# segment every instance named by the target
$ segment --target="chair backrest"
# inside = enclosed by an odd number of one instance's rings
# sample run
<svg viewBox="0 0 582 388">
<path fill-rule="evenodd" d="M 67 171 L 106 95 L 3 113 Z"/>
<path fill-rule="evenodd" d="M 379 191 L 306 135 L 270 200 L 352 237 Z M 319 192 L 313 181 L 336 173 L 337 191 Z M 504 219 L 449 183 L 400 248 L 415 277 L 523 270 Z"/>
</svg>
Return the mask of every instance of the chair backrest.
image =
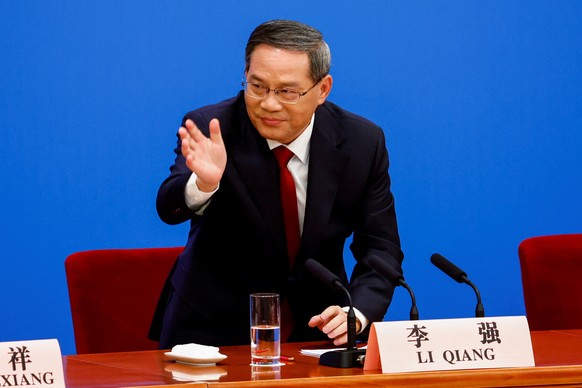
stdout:
<svg viewBox="0 0 582 388">
<path fill-rule="evenodd" d="M 526 313 L 531 331 L 532 330 L 582 329 L 582 234 L 564 234 L 529 238 L 521 242 L 518 249 L 519 254 Z"/>
<path fill-rule="evenodd" d="M 182 247 L 164 248 L 114 249 L 85 251 L 72 254 L 66 258 L 65 265 L 74 331 L 77 354 L 131 351 L 157 349 L 158 343 L 148 339 L 148 332 L 160 294 L 166 279 L 178 255 L 183 251 Z"/>
</svg>

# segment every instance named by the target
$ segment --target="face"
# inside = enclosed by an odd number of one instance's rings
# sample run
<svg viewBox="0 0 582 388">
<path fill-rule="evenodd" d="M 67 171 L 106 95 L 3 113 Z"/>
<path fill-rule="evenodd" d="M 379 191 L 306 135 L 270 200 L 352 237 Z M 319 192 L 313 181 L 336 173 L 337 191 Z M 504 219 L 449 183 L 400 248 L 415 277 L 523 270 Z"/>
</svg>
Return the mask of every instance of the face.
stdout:
<svg viewBox="0 0 582 388">
<path fill-rule="evenodd" d="M 286 104 L 279 101 L 273 92 L 269 92 L 266 97 L 259 99 L 250 97 L 245 94 L 245 101 L 248 114 L 255 127 L 264 138 L 278 141 L 284 144 L 288 144 L 297 138 L 307 127 L 316 108 L 323 103 L 329 94 L 332 84 L 332 77 L 328 74 L 311 90 L 305 95 L 300 98 L 297 104 Z M 256 47 L 251 55 L 248 70 L 245 74 L 248 82 L 260 82 L 270 89 L 291 88 L 301 92 L 307 91 L 315 82 L 309 77 L 309 59 L 307 53 L 284 50 L 263 44 Z"/>
</svg>

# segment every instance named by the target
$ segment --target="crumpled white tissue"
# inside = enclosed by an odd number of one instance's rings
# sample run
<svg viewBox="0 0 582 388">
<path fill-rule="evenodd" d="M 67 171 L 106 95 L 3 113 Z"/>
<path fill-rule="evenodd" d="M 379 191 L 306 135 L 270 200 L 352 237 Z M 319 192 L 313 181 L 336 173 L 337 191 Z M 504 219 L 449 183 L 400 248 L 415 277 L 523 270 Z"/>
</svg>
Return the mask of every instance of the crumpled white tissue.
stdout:
<svg viewBox="0 0 582 388">
<path fill-rule="evenodd" d="M 172 347 L 171 351 L 175 354 L 188 357 L 205 358 L 210 358 L 220 356 L 222 356 L 219 351 L 218 347 L 204 345 L 193 343 L 183 344 Z"/>
</svg>

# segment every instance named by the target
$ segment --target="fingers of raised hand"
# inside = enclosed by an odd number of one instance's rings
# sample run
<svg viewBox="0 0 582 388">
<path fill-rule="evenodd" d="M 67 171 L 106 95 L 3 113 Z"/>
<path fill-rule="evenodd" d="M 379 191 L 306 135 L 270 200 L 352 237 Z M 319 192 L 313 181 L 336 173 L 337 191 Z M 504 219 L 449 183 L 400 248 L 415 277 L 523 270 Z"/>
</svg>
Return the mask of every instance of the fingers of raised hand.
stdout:
<svg viewBox="0 0 582 388">
<path fill-rule="evenodd" d="M 209 125 L 210 137 L 212 143 L 218 144 L 222 144 L 223 142 L 221 134 L 220 124 L 218 118 L 217 120 L 216 118 L 211 120 Z"/>
<path fill-rule="evenodd" d="M 192 120 L 187 119 L 185 125 L 179 128 L 179 135 L 182 142 L 182 153 L 186 156 L 194 152 L 201 147 L 207 147 L 211 140 L 205 136 L 192 121 Z"/>
</svg>

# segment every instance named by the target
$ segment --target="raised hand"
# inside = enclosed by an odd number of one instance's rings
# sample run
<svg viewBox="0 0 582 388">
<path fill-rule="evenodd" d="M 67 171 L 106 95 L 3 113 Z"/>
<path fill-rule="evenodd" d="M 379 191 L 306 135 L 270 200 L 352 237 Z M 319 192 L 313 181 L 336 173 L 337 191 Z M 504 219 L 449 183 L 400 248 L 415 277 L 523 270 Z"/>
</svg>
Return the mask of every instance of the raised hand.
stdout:
<svg viewBox="0 0 582 388">
<path fill-rule="evenodd" d="M 181 149 L 183 155 L 186 159 L 186 164 L 188 168 L 196 174 L 197 178 L 196 184 L 201 191 L 208 192 L 213 191 L 218 185 L 221 179 L 225 169 L 227 158 L 226 151 L 221 134 L 220 125 L 218 119 L 212 119 L 209 124 L 210 138 L 206 137 L 198 128 L 192 120 L 187 119 L 184 126 L 180 127 L 179 134 L 182 142 Z"/>
</svg>

